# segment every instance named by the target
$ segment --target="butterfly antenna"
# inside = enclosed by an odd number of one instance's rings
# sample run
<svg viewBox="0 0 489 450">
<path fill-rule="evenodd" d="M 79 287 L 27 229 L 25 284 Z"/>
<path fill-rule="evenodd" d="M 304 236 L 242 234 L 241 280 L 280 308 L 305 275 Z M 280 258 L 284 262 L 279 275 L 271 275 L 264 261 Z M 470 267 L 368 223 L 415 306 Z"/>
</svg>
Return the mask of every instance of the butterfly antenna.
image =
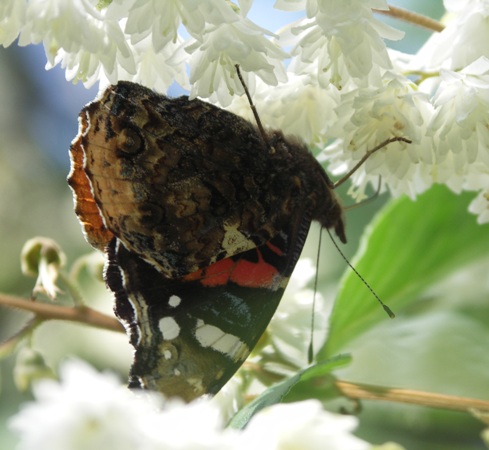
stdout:
<svg viewBox="0 0 489 450">
<path fill-rule="evenodd" d="M 238 77 L 246 95 L 257 125 L 263 140 L 270 149 L 273 154 L 275 150 L 269 141 L 266 133 L 262 124 L 259 116 L 248 89 L 246 84 L 242 76 L 240 69 L 239 64 L 236 64 L 235 66 Z"/>
<path fill-rule="evenodd" d="M 310 341 L 308 349 L 308 364 L 312 363 L 314 356 L 314 340 L 315 318 L 316 304 L 316 300 L 318 281 L 318 272 L 320 257 L 320 253 L 322 237 L 322 230 L 320 230 L 319 238 L 318 243 L 318 248 L 316 260 L 316 272 L 314 280 L 313 293 L 313 299 L 311 319 L 310 336 Z"/>
<path fill-rule="evenodd" d="M 329 229 L 326 228 L 331 240 L 339 253 L 354 273 L 355 273 L 368 289 L 371 293 L 377 300 L 387 314 L 391 318 L 395 318 L 395 314 L 393 312 L 380 298 L 369 284 L 359 272 L 355 268 L 349 261 L 339 247 L 332 235 Z"/>
</svg>

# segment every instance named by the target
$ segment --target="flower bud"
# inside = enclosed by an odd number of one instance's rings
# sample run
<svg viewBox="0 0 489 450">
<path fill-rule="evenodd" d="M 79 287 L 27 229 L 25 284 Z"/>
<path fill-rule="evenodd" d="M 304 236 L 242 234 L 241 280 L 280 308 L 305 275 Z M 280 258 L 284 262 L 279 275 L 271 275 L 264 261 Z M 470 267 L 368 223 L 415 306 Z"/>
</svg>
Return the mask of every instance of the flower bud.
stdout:
<svg viewBox="0 0 489 450">
<path fill-rule="evenodd" d="M 21 253 L 21 267 L 23 274 L 37 278 L 36 284 L 33 290 L 33 296 L 37 293 L 42 293 L 53 299 L 55 298 L 57 293 L 61 292 L 59 288 L 55 284 L 61 268 L 65 265 L 66 257 L 64 253 L 56 242 L 48 238 L 42 237 L 36 237 L 29 240 L 25 243 Z"/>
</svg>

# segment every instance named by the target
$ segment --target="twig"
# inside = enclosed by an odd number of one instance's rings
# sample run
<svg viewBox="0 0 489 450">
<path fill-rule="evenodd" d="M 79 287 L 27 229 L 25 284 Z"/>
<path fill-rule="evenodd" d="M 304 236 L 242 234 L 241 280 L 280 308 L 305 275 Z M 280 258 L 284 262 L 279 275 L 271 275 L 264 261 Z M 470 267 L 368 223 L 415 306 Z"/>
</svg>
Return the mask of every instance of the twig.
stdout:
<svg viewBox="0 0 489 450">
<path fill-rule="evenodd" d="M 485 411 L 489 411 L 489 401 L 427 392 L 407 389 L 392 388 L 388 388 L 364 384 L 360 384 L 337 380 L 336 383 L 337 388 L 346 396 L 353 399 L 363 399 L 378 400 L 404 403 L 437 408 L 467 412 L 471 409 Z"/>
<path fill-rule="evenodd" d="M 86 306 L 81 306 L 69 307 L 32 301 L 33 300 L 7 295 L 0 292 L 0 306 L 4 306 L 34 313 L 39 318 L 45 320 L 63 320 L 83 323 L 95 327 L 118 332 L 124 332 L 124 328 L 115 318 L 99 312 Z"/>
<path fill-rule="evenodd" d="M 433 19 L 411 11 L 402 8 L 391 6 L 389 5 L 389 10 L 373 10 L 377 13 L 405 21 L 406 22 L 411 23 L 420 27 L 425 28 L 431 31 L 441 32 L 445 28 L 443 24 Z"/>
</svg>

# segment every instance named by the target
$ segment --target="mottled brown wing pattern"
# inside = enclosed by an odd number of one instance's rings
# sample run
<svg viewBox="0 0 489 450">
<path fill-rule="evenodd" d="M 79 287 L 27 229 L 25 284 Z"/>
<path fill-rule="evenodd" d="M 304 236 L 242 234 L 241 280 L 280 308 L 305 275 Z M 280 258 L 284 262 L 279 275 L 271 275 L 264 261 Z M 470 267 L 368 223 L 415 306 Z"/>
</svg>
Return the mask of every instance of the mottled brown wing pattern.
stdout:
<svg viewBox="0 0 489 450">
<path fill-rule="evenodd" d="M 80 131 L 71 148 L 73 164 L 69 182 L 76 195 L 90 198 L 92 209 L 77 206 L 77 212 L 90 242 L 98 248 L 105 247 L 113 234 L 118 237 L 128 249 L 135 252 L 168 277 L 177 278 L 221 260 L 264 244 L 297 217 L 307 214 L 329 227 L 334 227 L 343 241 L 344 235 L 341 212 L 326 174 L 304 145 L 293 139 L 287 139 L 279 132 L 270 132 L 267 138 L 270 148 L 254 126 L 242 118 L 201 101 L 183 97 L 172 99 L 130 82 L 119 82 L 82 110 L 80 117 Z M 93 201 L 97 206 L 101 217 L 94 218 Z"/>
</svg>

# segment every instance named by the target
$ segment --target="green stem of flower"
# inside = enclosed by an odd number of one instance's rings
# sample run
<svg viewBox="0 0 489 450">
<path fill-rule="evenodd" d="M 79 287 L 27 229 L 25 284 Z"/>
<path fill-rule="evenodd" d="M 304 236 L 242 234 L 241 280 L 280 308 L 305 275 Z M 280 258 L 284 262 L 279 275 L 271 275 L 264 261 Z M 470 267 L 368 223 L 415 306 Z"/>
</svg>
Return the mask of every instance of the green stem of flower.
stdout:
<svg viewBox="0 0 489 450">
<path fill-rule="evenodd" d="M 402 72 L 405 77 L 414 76 L 418 77 L 415 82 L 418 86 L 420 84 L 427 79 L 431 78 L 432 77 L 437 77 L 441 76 L 439 71 L 431 72 L 427 72 L 415 70 L 412 70 L 408 71 Z"/>
<path fill-rule="evenodd" d="M 373 10 L 377 13 L 388 16 L 393 17 L 429 30 L 437 32 L 441 32 L 445 28 L 442 23 L 426 16 L 421 15 L 405 9 L 392 6 L 389 6 L 389 10 Z"/>
</svg>

